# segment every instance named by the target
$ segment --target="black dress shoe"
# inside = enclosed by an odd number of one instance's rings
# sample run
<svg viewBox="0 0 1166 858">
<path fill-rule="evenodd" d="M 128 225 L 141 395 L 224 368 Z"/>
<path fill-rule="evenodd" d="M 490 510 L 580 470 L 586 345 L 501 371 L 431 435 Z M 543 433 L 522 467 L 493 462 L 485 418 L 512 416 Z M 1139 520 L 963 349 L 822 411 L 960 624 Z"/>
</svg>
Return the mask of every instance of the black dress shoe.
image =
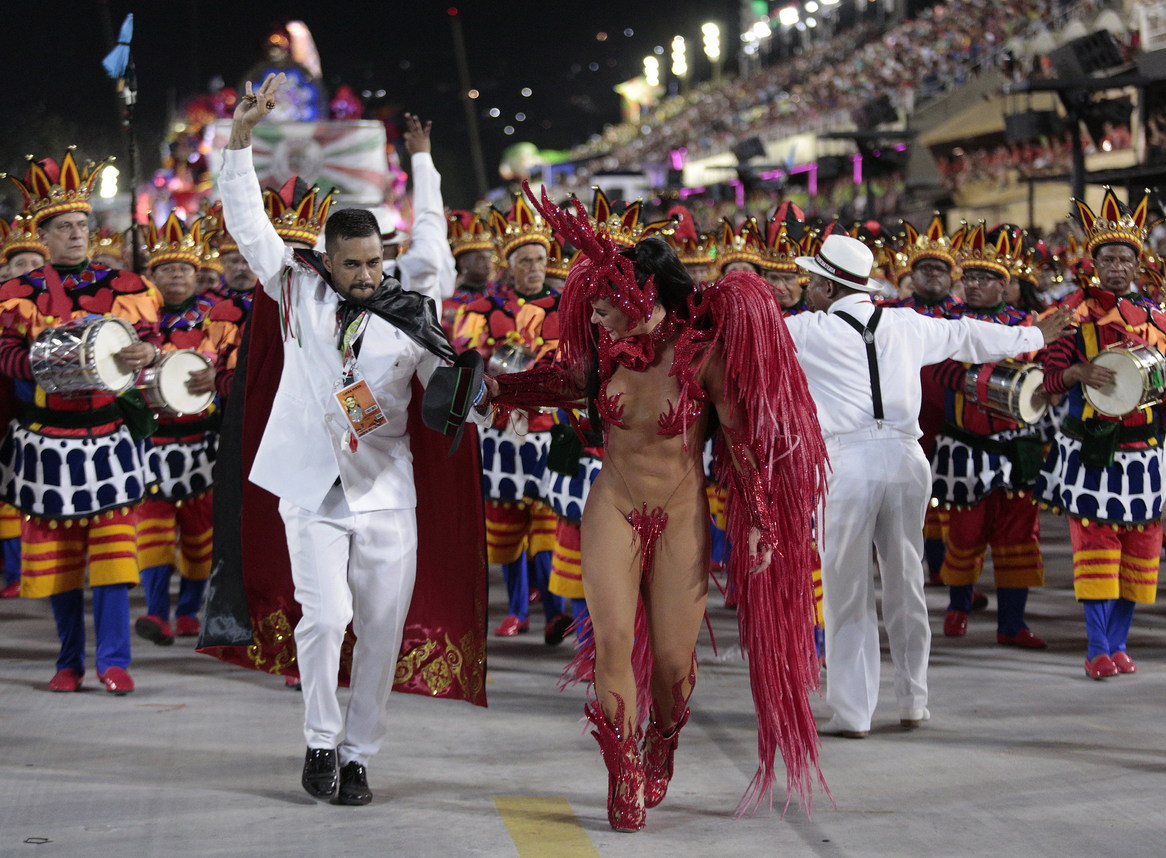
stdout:
<svg viewBox="0 0 1166 858">
<path fill-rule="evenodd" d="M 340 769 L 340 780 L 336 803 L 340 805 L 366 805 L 371 802 L 372 794 L 368 786 L 366 767 L 354 761 L 350 761 Z"/>
<path fill-rule="evenodd" d="M 302 777 L 302 784 L 305 790 L 311 795 L 318 798 L 329 798 L 336 792 L 338 779 L 337 770 L 337 753 L 335 749 L 322 749 L 308 748 L 306 754 Z"/>
</svg>

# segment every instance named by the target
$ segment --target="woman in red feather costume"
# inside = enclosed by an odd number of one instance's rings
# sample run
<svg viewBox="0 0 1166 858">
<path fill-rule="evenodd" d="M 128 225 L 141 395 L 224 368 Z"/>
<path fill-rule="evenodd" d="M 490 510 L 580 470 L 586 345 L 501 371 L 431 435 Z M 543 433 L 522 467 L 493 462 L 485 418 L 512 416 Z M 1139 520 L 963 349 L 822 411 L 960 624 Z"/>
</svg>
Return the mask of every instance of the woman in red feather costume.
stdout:
<svg viewBox="0 0 1166 858">
<path fill-rule="evenodd" d="M 748 659 L 758 722 L 759 768 L 738 810 L 750 810 L 772 795 L 775 753 L 780 748 L 787 766 L 787 801 L 795 789 L 808 807 L 817 771 L 817 736 L 806 693 L 817 685 L 810 558 L 812 512 L 824 486 L 825 450 L 812 402 L 777 305 L 764 281 L 752 274 L 734 272 L 699 293 L 672 248 L 655 236 L 622 251 L 602 229 L 597 234 L 579 203 L 572 213 L 551 205 L 544 192 L 541 203 L 531 197 L 549 224 L 583 252 L 567 279 L 560 306 L 562 333 L 555 365 L 489 380 L 493 403 L 501 408 L 587 405 L 604 426 L 606 460 L 591 490 L 582 518 L 582 571 L 593 632 L 575 664 L 594 661 L 594 697 L 585 707 L 609 772 L 608 819 L 615 830 L 634 831 L 644 827 L 645 809 L 663 800 L 696 677 L 695 645 L 707 602 L 709 547 L 708 511 L 701 457 L 704 438 L 717 426 L 717 470 L 728 495 L 729 540 L 746 550 L 733 551 L 729 570 L 739 595 L 738 614 L 742 648 Z"/>
</svg>

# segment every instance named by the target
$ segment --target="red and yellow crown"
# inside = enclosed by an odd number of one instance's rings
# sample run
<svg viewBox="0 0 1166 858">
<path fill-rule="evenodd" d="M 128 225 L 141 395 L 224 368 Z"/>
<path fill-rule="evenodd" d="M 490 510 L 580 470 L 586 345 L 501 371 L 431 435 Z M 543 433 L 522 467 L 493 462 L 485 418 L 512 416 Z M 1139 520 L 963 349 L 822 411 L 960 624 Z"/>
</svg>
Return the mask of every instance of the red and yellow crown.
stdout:
<svg viewBox="0 0 1166 858">
<path fill-rule="evenodd" d="M 91 259 L 101 255 L 113 256 L 122 259 L 125 240 L 121 232 L 103 227 L 91 232 L 88 253 Z"/>
<path fill-rule="evenodd" d="M 4 220 L 0 219 L 0 260 L 6 261 L 18 254 L 24 252 L 31 252 L 38 253 L 47 260 L 49 255 L 48 248 L 38 240 L 33 218 L 28 212 L 22 212 L 15 217 L 11 224 Z"/>
<path fill-rule="evenodd" d="M 606 233 L 619 247 L 630 247 L 649 235 L 668 232 L 674 227 L 670 219 L 647 223 L 641 223 L 642 201 L 636 200 L 627 205 L 621 213 L 616 213 L 602 188 L 593 187 L 593 202 L 589 214 L 597 234 Z"/>
<path fill-rule="evenodd" d="M 1100 247 L 1106 244 L 1119 243 L 1130 247 L 1139 255 L 1143 253 L 1145 240 L 1150 230 L 1156 224 L 1147 224 L 1149 200 L 1149 191 L 1144 191 L 1142 199 L 1132 211 L 1118 200 L 1112 188 L 1106 186 L 1101 208 L 1096 214 L 1082 200 L 1072 199 L 1085 234 L 1085 253 L 1092 257 Z"/>
<path fill-rule="evenodd" d="M 716 241 L 714 235 L 699 232 L 694 218 L 690 210 L 682 205 L 674 205 L 667 212 L 671 228 L 664 233 L 664 237 L 675 250 L 682 264 L 696 266 L 713 264 L 716 256 Z"/>
<path fill-rule="evenodd" d="M 472 212 L 457 210 L 450 213 L 447 222 L 447 236 L 454 259 L 465 253 L 476 251 L 494 251 L 495 241 L 488 224 L 482 218 L 475 216 Z"/>
<path fill-rule="evenodd" d="M 509 256 L 518 249 L 529 244 L 539 244 L 547 250 L 549 255 L 552 238 L 552 229 L 521 195 L 515 195 L 512 206 L 508 214 L 504 216 L 498 209 L 492 206 L 489 215 L 489 226 L 495 237 L 495 246 L 500 265 L 504 268 L 508 266 Z"/>
<path fill-rule="evenodd" d="M 290 241 L 299 241 L 314 246 L 333 202 L 335 188 L 318 200 L 320 190 L 317 186 L 305 187 L 298 176 L 292 176 L 279 190 L 265 189 L 263 193 L 264 203 L 268 218 L 281 238 Z M 220 244 L 220 253 L 228 252 Z"/>
<path fill-rule="evenodd" d="M 556 238 L 552 238 L 546 268 L 546 276 L 565 280 L 573 263 L 579 255 L 578 250 L 568 257 L 563 257 L 564 249 L 562 243 Z"/>
<path fill-rule="evenodd" d="M 213 249 L 220 260 L 223 255 L 239 252 L 238 245 L 226 228 L 223 218 L 221 201 L 216 200 L 212 203 L 204 199 L 201 220 L 203 222 L 202 233 L 208 247 Z"/>
<path fill-rule="evenodd" d="M 717 248 L 717 263 L 722 275 L 726 266 L 734 262 L 748 262 L 760 268 L 765 264 L 765 242 L 755 218 L 750 217 L 745 220 L 738 229 L 734 230 L 731 220 L 721 219 L 721 236 Z"/>
<path fill-rule="evenodd" d="M 792 237 L 790 233 L 790 226 L 794 224 L 802 224 L 804 229 L 804 214 L 800 208 L 787 201 L 781 204 L 767 221 L 761 266 L 769 270 L 793 273 L 799 271 L 795 261 L 796 257 L 803 255 L 801 241 Z M 804 230 L 801 236 L 805 237 Z"/>
<path fill-rule="evenodd" d="M 59 165 L 52 159 L 36 160 L 34 156 L 27 156 L 30 164 L 28 173 L 23 181 L 13 176 L 8 176 L 20 189 L 24 202 L 24 210 L 32 216 L 34 227 L 41 225 L 47 219 L 60 214 L 77 211 L 87 213 L 91 212 L 90 197 L 97 178 L 104 167 L 115 159 L 110 157 L 97 164 L 88 164 L 83 171 L 79 169 L 74 158 L 74 147 L 69 147 L 63 160 Z"/>
<path fill-rule="evenodd" d="M 906 258 L 907 269 L 911 269 L 921 259 L 936 259 L 947 263 L 954 271 L 956 267 L 956 255 L 959 251 L 963 235 L 963 229 L 949 237 L 945 233 L 942 218 L 939 212 L 935 212 L 925 232 L 920 234 L 910 222 L 901 221 L 904 231 L 901 249 Z"/>
<path fill-rule="evenodd" d="M 1008 230 L 1003 228 L 999 231 L 995 242 L 988 240 L 985 222 L 981 221 L 974 227 L 970 229 L 966 223 L 952 238 L 960 237 L 958 253 L 956 259 L 959 268 L 963 271 L 971 269 L 986 270 L 997 274 L 1006 281 L 1010 278 L 1012 269 L 1012 249 Z"/>
<path fill-rule="evenodd" d="M 187 231 L 184 224 L 179 218 L 176 211 L 172 211 L 160 229 L 150 220 L 147 233 L 147 265 L 151 269 L 160 265 L 173 262 L 183 262 L 191 265 L 196 269 L 200 267 L 202 256 L 202 237 L 199 227 Z"/>
</svg>

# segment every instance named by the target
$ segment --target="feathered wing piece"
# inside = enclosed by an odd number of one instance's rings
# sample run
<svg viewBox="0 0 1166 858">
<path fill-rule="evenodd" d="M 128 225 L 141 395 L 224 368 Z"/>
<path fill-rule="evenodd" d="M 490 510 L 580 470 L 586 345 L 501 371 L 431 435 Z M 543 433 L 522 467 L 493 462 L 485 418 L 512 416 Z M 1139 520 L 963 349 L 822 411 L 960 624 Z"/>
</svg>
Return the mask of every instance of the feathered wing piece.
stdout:
<svg viewBox="0 0 1166 858">
<path fill-rule="evenodd" d="M 775 752 L 780 750 L 787 769 L 786 805 L 796 792 L 808 812 L 816 779 L 826 789 L 818 761 L 819 743 L 807 693 L 820 685 L 813 638 L 814 619 L 811 562 L 814 511 L 825 490 L 827 456 L 815 408 L 791 338 L 764 280 L 749 272 L 732 272 L 704 291 L 694 303 L 695 324 L 706 331 L 724 354 L 724 397 L 729 404 L 731 430 L 723 429 L 716 445 L 717 472 L 727 494 L 728 540 L 732 545 L 747 549 L 751 528 L 758 528 L 763 543 L 773 548 L 773 561 L 764 572 L 749 574 L 756 561 L 745 549 L 731 552 L 728 572 L 739 596 L 738 617 L 741 645 L 748 658 L 758 726 L 759 768 L 738 807 L 738 813 L 752 812 L 766 799 L 772 804 Z"/>
</svg>

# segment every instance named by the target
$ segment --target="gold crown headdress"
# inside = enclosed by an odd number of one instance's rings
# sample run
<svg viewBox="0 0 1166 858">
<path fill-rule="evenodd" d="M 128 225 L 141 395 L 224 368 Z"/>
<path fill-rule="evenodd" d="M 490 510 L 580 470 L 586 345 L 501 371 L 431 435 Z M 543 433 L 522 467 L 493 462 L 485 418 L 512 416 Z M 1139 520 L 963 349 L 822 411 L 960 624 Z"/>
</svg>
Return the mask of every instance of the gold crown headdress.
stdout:
<svg viewBox="0 0 1166 858">
<path fill-rule="evenodd" d="M 604 191 L 598 187 L 593 187 L 593 202 L 589 215 L 596 233 L 606 233 L 619 247 L 630 247 L 649 235 L 668 232 L 674 227 L 670 219 L 641 224 L 642 200 L 636 200 L 628 204 L 621 213 L 616 213 Z"/>
<path fill-rule="evenodd" d="M 89 200 L 97 178 L 106 165 L 115 160 L 111 157 L 95 165 L 90 163 L 83 170 L 79 169 L 74 158 L 75 147 L 70 146 L 60 164 L 51 159 L 38 160 L 29 154 L 29 170 L 24 180 L 11 176 L 6 176 L 17 185 L 23 196 L 25 211 L 32 216 L 34 228 L 49 218 L 60 214 L 77 211 L 88 213 L 92 210 Z"/>
<path fill-rule="evenodd" d="M 119 259 L 123 256 L 125 237 L 121 232 L 103 227 L 93 231 L 90 235 L 88 254 L 91 259 L 101 255 L 113 256 Z"/>
<path fill-rule="evenodd" d="M 264 203 L 268 218 L 281 238 L 290 241 L 299 241 L 314 246 L 326 220 L 336 191 L 332 189 L 317 202 L 320 191 L 318 186 L 307 187 L 297 176 L 292 176 L 279 190 L 265 189 L 263 193 Z M 220 244 L 220 253 L 228 252 Z"/>
<path fill-rule="evenodd" d="M 494 238 L 487 223 L 472 213 L 463 211 L 454 211 L 448 216 L 447 227 L 447 236 L 452 254 L 455 259 L 464 253 L 476 251 L 493 251 L 495 247 Z"/>
<path fill-rule="evenodd" d="M 153 268 L 166 263 L 183 262 L 199 268 L 201 263 L 202 249 L 201 237 L 197 225 L 188 232 L 176 212 L 172 210 L 160 229 L 150 220 L 147 233 L 147 250 L 148 268 Z"/>
<path fill-rule="evenodd" d="M 760 268 L 764 265 L 765 243 L 755 218 L 750 217 L 745 220 L 738 229 L 734 230 L 731 220 L 721 219 L 721 237 L 718 243 L 717 258 L 718 266 L 722 275 L 726 266 L 734 262 L 744 261 Z"/>
<path fill-rule="evenodd" d="M 906 264 L 909 270 L 919 261 L 926 258 L 935 259 L 945 262 L 953 269 L 953 276 L 957 267 L 955 258 L 959 250 L 959 242 L 963 237 L 963 231 L 958 231 L 950 237 L 945 234 L 941 215 L 936 211 L 925 232 L 921 234 L 908 221 L 901 221 L 904 230 L 902 250 L 906 257 Z"/>
<path fill-rule="evenodd" d="M 489 225 L 495 236 L 495 244 L 500 265 L 507 268 L 509 256 L 519 248 L 529 244 L 539 244 L 550 253 L 552 229 L 521 195 L 515 195 L 512 206 L 508 214 L 504 216 L 497 208 L 491 207 L 489 215 Z"/>
<path fill-rule="evenodd" d="M 1100 211 L 1095 214 L 1084 201 L 1072 199 L 1085 234 L 1085 253 L 1092 257 L 1098 248 L 1106 244 L 1119 243 L 1129 246 L 1140 256 L 1144 249 L 1144 243 L 1151 228 L 1157 224 L 1146 224 L 1149 205 L 1149 191 L 1144 191 L 1142 199 L 1133 210 L 1121 203 L 1112 189 L 1106 186 Z"/>
<path fill-rule="evenodd" d="M 713 234 L 699 232 L 694 218 L 690 210 L 682 205 L 673 205 L 666 214 L 670 220 L 670 230 L 664 233 L 665 238 L 677 253 L 682 264 L 696 266 L 713 264 L 716 256 L 716 240 Z"/>
<path fill-rule="evenodd" d="M 961 237 L 956 260 L 961 271 L 972 269 L 987 270 L 997 274 L 1006 281 L 1010 278 L 1012 270 L 1012 249 L 1008 229 L 999 229 L 995 242 L 988 239 L 985 221 L 981 221 L 971 229 L 966 223 L 953 237 L 953 243 L 957 236 Z"/>
<path fill-rule="evenodd" d="M 804 225 L 804 214 L 800 208 L 787 201 L 781 204 L 767 221 L 762 259 L 762 266 L 768 270 L 794 273 L 799 270 L 795 260 L 802 252 L 801 240 L 793 238 L 790 232 L 790 225 L 801 224 L 803 229 L 802 238 L 807 234 Z"/>
<path fill-rule="evenodd" d="M 28 212 L 20 212 L 10 224 L 0 218 L 0 259 L 5 261 L 22 252 L 31 252 L 38 253 L 47 260 L 49 256 L 48 248 L 38 240 L 33 218 Z"/>
</svg>

